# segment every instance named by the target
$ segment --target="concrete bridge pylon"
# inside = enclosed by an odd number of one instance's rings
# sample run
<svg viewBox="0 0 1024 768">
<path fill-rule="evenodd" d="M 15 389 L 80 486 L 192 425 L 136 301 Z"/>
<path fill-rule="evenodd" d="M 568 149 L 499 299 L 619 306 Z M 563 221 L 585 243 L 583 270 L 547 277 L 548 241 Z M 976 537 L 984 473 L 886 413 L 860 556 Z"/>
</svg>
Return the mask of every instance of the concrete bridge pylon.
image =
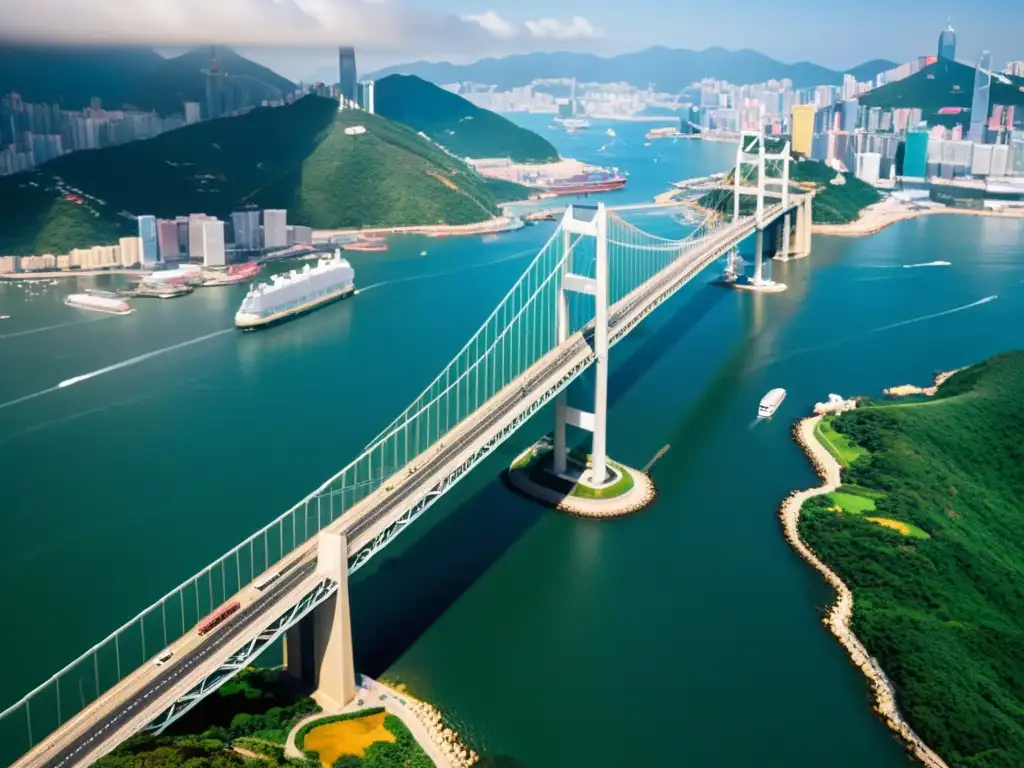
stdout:
<svg viewBox="0 0 1024 768">
<path fill-rule="evenodd" d="M 340 709 L 355 697 L 356 686 L 348 586 L 348 552 L 347 539 L 344 533 L 324 532 L 319 535 L 317 571 L 338 584 L 335 593 L 287 632 L 284 647 L 284 664 L 289 674 L 314 687 L 313 697 L 325 710 Z"/>
</svg>

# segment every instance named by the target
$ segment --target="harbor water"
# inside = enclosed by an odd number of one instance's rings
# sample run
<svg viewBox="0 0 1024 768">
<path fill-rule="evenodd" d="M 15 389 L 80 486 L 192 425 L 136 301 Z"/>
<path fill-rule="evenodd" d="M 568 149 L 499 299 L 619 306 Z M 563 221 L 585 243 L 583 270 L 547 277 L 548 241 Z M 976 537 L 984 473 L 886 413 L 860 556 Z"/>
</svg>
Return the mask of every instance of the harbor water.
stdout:
<svg viewBox="0 0 1024 768">
<path fill-rule="evenodd" d="M 817 481 L 789 434 L 791 423 L 829 394 L 877 394 L 888 385 L 928 382 L 935 371 L 964 365 L 1024 343 L 1024 260 L 1018 221 L 939 216 L 902 223 L 866 239 L 815 238 L 810 259 L 772 266 L 786 293 L 758 295 L 711 286 L 713 266 L 612 350 L 608 451 L 623 463 L 641 467 L 668 444 L 652 472 L 660 497 L 643 513 L 610 522 L 564 517 L 509 493 L 500 475 L 516 452 L 552 428 L 545 409 L 354 578 L 351 586 L 357 667 L 371 675 L 395 677 L 450 716 L 473 749 L 508 766 L 630 765 L 887 767 L 907 765 L 902 749 L 870 711 L 867 686 L 819 621 L 832 595 L 783 540 L 776 515 L 784 494 Z M 461 348 L 551 233 L 554 224 L 544 223 L 496 238 L 396 239 L 387 253 L 350 254 L 360 295 L 261 333 L 241 334 L 231 324 L 246 286 L 214 288 L 169 301 L 139 302 L 128 317 L 97 315 L 63 305 L 68 293 L 116 285 L 115 277 L 1 285 L 0 378 L 0 606 L 17 627 L 0 635 L 0 709 L 279 513 L 348 462 Z M 650 124 L 608 123 L 572 135 L 550 132 L 563 154 L 629 171 L 628 189 L 601 198 L 610 203 L 649 199 L 672 181 L 726 169 L 735 146 L 697 141 L 643 141 Z M 660 235 L 684 232 L 670 215 L 642 213 L 630 220 Z M 773 418 L 757 422 L 757 403 L 774 386 L 789 392 Z M 586 379 L 570 395 L 585 406 Z"/>
</svg>

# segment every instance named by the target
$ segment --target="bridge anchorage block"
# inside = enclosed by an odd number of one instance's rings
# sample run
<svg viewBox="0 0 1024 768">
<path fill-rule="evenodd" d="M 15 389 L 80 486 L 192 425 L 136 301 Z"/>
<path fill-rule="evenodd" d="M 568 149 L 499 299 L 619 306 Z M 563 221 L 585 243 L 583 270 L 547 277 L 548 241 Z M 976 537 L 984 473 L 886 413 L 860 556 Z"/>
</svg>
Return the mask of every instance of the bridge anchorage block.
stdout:
<svg viewBox="0 0 1024 768">
<path fill-rule="evenodd" d="M 514 460 L 508 471 L 509 482 L 514 490 L 546 505 L 579 517 L 604 518 L 618 517 L 644 508 L 654 501 L 657 492 L 647 473 L 610 460 L 606 461 L 606 476 L 599 482 L 593 478 L 591 456 L 579 450 L 567 450 L 564 459 L 564 467 L 557 467 L 556 448 L 553 436 L 549 435 L 529 447 Z"/>
</svg>

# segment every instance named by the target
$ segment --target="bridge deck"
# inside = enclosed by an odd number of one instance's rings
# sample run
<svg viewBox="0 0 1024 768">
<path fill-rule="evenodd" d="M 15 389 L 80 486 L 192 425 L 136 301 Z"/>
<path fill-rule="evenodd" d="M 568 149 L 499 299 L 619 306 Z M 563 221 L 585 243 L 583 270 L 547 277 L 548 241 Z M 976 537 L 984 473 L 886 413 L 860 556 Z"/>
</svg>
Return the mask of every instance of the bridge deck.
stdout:
<svg viewBox="0 0 1024 768">
<path fill-rule="evenodd" d="M 242 646 L 261 634 L 269 625 L 325 580 L 316 571 L 316 543 L 307 542 L 272 567 L 285 575 L 263 593 L 250 584 L 230 599 L 240 601 L 243 608 L 208 635 L 200 637 L 194 628 L 171 646 L 174 657 L 159 668 L 148 661 L 47 737 L 14 764 L 14 768 L 56 768 L 94 761 L 146 726 L 225 663 Z M 452 480 L 470 469 L 511 432 L 595 360 L 590 341 L 592 330 L 589 325 L 549 352 L 487 401 L 482 407 L 451 429 L 440 441 L 391 476 L 380 487 L 324 529 L 347 533 L 350 558 L 364 552 L 413 507 L 449 488 Z M 609 341 L 612 345 L 699 272 L 751 234 L 757 228 L 751 216 L 723 226 L 609 309 Z M 781 203 L 765 209 L 765 222 L 784 213 Z"/>
</svg>

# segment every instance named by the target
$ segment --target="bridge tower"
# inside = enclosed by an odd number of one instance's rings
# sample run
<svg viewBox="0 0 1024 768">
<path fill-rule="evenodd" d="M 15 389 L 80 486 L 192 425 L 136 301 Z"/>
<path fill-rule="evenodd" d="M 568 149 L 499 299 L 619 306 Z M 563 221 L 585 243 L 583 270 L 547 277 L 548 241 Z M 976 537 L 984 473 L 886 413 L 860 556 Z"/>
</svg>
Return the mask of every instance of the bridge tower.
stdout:
<svg viewBox="0 0 1024 768">
<path fill-rule="evenodd" d="M 755 217 L 757 227 L 755 235 L 755 272 L 753 280 L 754 285 L 761 285 L 763 278 L 764 234 L 767 227 L 781 226 L 781 231 L 775 233 L 776 246 L 773 255 L 789 259 L 793 239 L 791 233 L 790 192 L 789 187 L 790 143 L 786 142 L 780 153 L 769 153 L 766 149 L 764 133 L 760 131 L 742 131 L 737 153 L 733 179 L 733 222 L 740 218 L 741 195 L 754 195 L 756 200 Z M 809 196 L 804 196 L 796 209 L 797 218 L 796 244 L 792 256 L 802 256 L 810 252 L 810 216 L 800 214 L 809 210 Z M 780 222 L 768 224 L 764 221 L 765 197 L 780 198 L 785 212 Z M 781 161 L 781 175 L 769 177 L 767 173 L 767 161 Z M 748 175 L 756 178 L 756 186 L 745 173 L 745 168 L 752 166 L 756 170 Z"/>
<path fill-rule="evenodd" d="M 348 553 L 346 536 L 342 533 L 322 532 L 317 539 L 318 549 L 317 570 L 337 584 L 336 592 L 295 625 L 288 630 L 284 645 L 284 665 L 289 674 L 314 687 L 313 697 L 325 710 L 339 709 L 354 699 L 356 687 L 348 588 Z"/>
<path fill-rule="evenodd" d="M 594 296 L 595 322 L 593 339 L 595 363 L 594 409 L 589 413 L 568 407 L 566 390 L 557 395 L 554 437 L 553 470 L 555 474 L 565 474 L 567 466 L 566 427 L 570 425 L 592 432 L 591 467 L 590 483 L 597 486 L 605 484 L 608 476 L 606 432 L 607 418 L 609 274 L 607 228 L 608 212 L 603 202 L 595 206 L 567 206 L 561 225 L 566 256 L 563 262 L 559 289 L 556 295 L 556 337 L 558 345 L 565 342 L 570 334 L 568 293 L 573 292 Z M 595 278 L 588 278 L 573 272 L 572 251 L 572 235 L 595 238 Z"/>
</svg>

